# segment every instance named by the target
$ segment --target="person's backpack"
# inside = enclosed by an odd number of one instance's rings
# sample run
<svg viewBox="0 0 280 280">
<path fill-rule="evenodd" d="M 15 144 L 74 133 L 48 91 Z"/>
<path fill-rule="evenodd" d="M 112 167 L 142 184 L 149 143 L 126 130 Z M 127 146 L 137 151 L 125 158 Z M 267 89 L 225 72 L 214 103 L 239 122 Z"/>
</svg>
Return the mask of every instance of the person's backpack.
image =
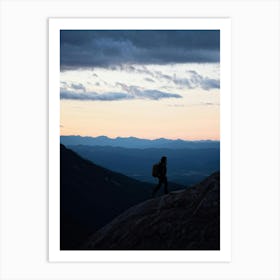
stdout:
<svg viewBox="0 0 280 280">
<path fill-rule="evenodd" d="M 154 177 L 158 177 L 159 175 L 159 164 L 157 163 L 153 165 L 152 172 L 152 176 Z"/>
</svg>

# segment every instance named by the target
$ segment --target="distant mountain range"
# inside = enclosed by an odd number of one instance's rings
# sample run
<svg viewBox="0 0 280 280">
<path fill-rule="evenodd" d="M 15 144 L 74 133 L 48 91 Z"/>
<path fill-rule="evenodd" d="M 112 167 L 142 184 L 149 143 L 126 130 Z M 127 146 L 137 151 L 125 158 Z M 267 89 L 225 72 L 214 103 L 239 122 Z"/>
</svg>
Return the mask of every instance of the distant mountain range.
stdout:
<svg viewBox="0 0 280 280">
<path fill-rule="evenodd" d="M 162 156 L 167 156 L 168 160 L 168 180 L 181 185 L 187 186 L 195 184 L 213 172 L 220 169 L 220 141 L 210 141 L 212 140 L 198 141 L 172 140 L 162 138 L 154 140 L 142 139 L 134 137 L 128 137 L 126 138 L 120 137 L 113 139 L 105 136 L 93 137 L 69 136 L 61 136 L 61 143 L 78 153 L 82 157 L 87 159 L 96 164 L 113 171 L 121 173 L 138 180 L 153 183 L 155 183 L 155 179 L 151 175 L 151 169 L 153 164 L 159 161 Z"/>
<path fill-rule="evenodd" d="M 106 136 L 93 137 L 73 136 L 60 136 L 60 142 L 66 146 L 73 145 L 102 146 L 120 147 L 127 148 L 138 148 L 142 149 L 153 148 L 183 149 L 187 148 L 190 149 L 195 149 L 220 148 L 220 141 L 205 140 L 193 141 L 180 140 L 182 139 L 173 140 L 162 138 L 157 139 L 153 140 L 136 138 L 137 137 L 124 137 L 110 138 Z"/>
<path fill-rule="evenodd" d="M 182 185 L 192 185 L 200 181 L 215 171 L 220 169 L 220 150 L 216 148 L 198 149 L 180 149 L 152 148 L 142 149 L 105 146 L 91 146 L 81 145 L 71 146 L 67 146 L 76 152 L 81 156 L 93 162 L 94 163 L 116 172 L 119 172 L 135 179 L 146 182 L 155 183 L 155 180 L 151 174 L 152 165 L 158 162 L 163 155 L 167 157 L 167 174 L 169 181 L 175 182 Z"/>
</svg>

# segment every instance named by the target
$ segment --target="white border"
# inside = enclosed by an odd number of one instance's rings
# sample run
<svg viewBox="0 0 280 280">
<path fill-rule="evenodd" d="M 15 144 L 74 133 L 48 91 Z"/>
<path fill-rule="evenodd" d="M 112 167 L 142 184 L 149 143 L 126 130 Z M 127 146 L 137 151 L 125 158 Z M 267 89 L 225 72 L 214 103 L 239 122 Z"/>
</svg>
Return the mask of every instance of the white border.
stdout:
<svg viewBox="0 0 280 280">
<path fill-rule="evenodd" d="M 0 0 L 0 109 L 0 155 L 0 279 L 27 279 L 32 280 L 45 279 L 54 279 L 145 280 L 184 280 L 188 279 L 211 280 L 235 280 L 239 279 L 270 280 L 280 279 L 279 200 L 280 196 L 279 189 L 279 119 L 279 94 L 280 4 L 279 0 L 226 0 L 142 1 L 114 1 L 41 0 L 37 1 L 23 0 Z M 48 17 L 70 18 L 123 17 L 224 17 L 229 15 L 232 25 L 232 215 L 232 261 L 228 263 L 147 263 L 49 263 L 48 258 L 48 164 L 49 160 L 48 143 Z"/>
<path fill-rule="evenodd" d="M 231 71 L 230 63 L 231 61 L 231 22 L 229 18 L 196 19 L 176 18 L 159 18 L 155 19 L 149 18 L 120 18 L 70 19 L 56 19 L 49 19 L 49 261 L 56 262 L 84 262 L 88 261 L 97 262 L 229 262 L 231 258 L 231 139 Z M 104 29 L 132 29 L 219 29 L 221 37 L 220 42 L 221 59 L 220 63 L 221 75 L 221 84 L 220 89 L 221 103 L 220 107 L 221 159 L 221 250 L 217 251 L 60 251 L 59 246 L 59 194 L 60 184 L 59 145 L 60 101 L 59 97 L 60 73 L 60 45 L 60 29 Z"/>
</svg>

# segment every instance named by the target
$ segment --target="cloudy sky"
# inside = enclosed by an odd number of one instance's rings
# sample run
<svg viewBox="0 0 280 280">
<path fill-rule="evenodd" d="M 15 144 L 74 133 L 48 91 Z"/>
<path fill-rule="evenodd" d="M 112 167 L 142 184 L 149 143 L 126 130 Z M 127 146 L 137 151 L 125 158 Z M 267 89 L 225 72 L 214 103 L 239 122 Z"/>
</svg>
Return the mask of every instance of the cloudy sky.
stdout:
<svg viewBox="0 0 280 280">
<path fill-rule="evenodd" d="M 216 30 L 132 30 L 128 31 L 118 30 L 109 31 L 77 30 L 61 30 L 60 35 L 60 65 L 61 69 L 60 84 L 61 114 L 61 135 L 73 135 L 94 136 L 105 135 L 113 138 L 120 136 L 124 137 L 131 136 L 153 139 L 163 137 L 171 139 L 219 139 L 220 46 L 220 33 Z"/>
</svg>

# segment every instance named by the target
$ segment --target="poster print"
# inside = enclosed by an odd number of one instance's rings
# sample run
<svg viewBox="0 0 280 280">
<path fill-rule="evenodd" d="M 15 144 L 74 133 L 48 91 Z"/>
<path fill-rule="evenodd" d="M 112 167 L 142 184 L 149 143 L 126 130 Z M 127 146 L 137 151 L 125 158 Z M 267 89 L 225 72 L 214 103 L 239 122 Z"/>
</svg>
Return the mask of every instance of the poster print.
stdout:
<svg viewBox="0 0 280 280">
<path fill-rule="evenodd" d="M 229 231 L 229 226 L 223 225 L 221 214 L 221 201 L 229 203 L 227 195 L 222 195 L 221 188 L 229 191 L 229 181 L 226 176 L 223 185 L 221 172 L 228 170 L 229 150 L 226 157 L 221 154 L 223 141 L 226 148 L 227 137 L 222 138 L 221 94 L 231 94 L 221 89 L 221 76 L 227 78 L 227 73 L 220 73 L 228 70 L 226 62 L 223 69 L 221 58 L 223 20 L 213 22 L 213 28 L 209 28 L 211 20 L 129 20 L 98 21 L 54 20 L 52 29 L 56 32 L 53 48 L 59 50 L 56 62 L 59 70 L 56 77 L 50 70 L 50 81 L 51 95 L 59 94 L 59 114 L 56 120 L 56 153 L 59 157 L 56 189 L 50 186 L 50 193 L 57 194 L 56 205 L 50 215 L 50 237 L 55 236 L 53 243 L 58 256 L 68 256 L 72 260 L 99 260 L 103 255 L 113 259 L 120 255 L 123 260 L 141 260 L 149 250 L 150 261 L 160 260 L 161 251 L 165 260 L 180 260 L 210 260 L 223 260 L 222 255 L 229 256 L 221 240 Z M 52 214 L 56 216 L 56 227 L 52 227 Z"/>
</svg>

